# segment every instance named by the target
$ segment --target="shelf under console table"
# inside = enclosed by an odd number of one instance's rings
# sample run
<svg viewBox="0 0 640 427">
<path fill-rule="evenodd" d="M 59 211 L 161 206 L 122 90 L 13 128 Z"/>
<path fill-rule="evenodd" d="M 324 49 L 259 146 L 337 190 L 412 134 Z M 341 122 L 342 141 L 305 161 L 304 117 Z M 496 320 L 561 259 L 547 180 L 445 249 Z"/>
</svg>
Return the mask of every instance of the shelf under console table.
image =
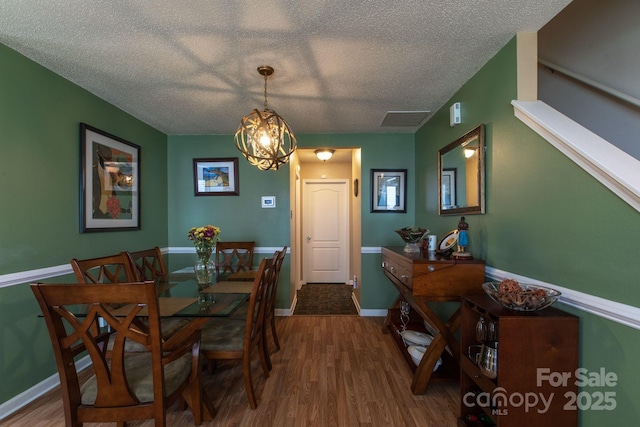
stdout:
<svg viewBox="0 0 640 427">
<path fill-rule="evenodd" d="M 459 307 L 448 319 L 443 320 L 434 312 L 428 303 L 439 302 L 459 302 L 462 295 L 484 294 L 481 284 L 485 281 L 485 262 L 480 260 L 455 260 L 439 255 L 423 251 L 416 253 L 407 253 L 400 247 L 382 247 L 382 264 L 383 272 L 399 292 L 399 296 L 389 310 L 385 324 L 414 373 L 411 389 L 414 394 L 424 394 L 430 381 L 459 378 L 460 346 L 455 334 L 460 325 L 460 311 Z M 418 367 L 414 364 L 400 335 L 403 326 L 400 320 L 400 307 L 403 300 L 408 302 L 412 307 L 411 314 L 407 329 L 428 332 L 423 321 L 430 325 L 431 333 L 435 332 L 433 340 L 427 349 Z M 434 368 L 440 358 L 443 364 L 434 372 Z"/>
</svg>

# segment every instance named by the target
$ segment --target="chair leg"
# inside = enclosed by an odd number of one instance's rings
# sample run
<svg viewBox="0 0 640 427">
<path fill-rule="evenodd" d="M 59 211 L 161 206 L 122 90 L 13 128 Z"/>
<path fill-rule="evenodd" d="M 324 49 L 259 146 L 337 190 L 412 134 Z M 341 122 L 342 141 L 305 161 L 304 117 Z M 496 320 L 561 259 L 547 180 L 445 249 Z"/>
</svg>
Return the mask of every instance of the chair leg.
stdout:
<svg viewBox="0 0 640 427">
<path fill-rule="evenodd" d="M 265 355 L 266 360 L 266 364 L 269 371 L 272 370 L 272 365 L 268 346 L 267 335 L 267 328 L 263 328 L 262 332 L 262 346 L 264 347 L 263 351 Z"/>
<path fill-rule="evenodd" d="M 268 378 L 271 367 L 270 359 L 268 353 L 268 349 L 266 343 L 266 334 L 265 329 L 263 327 L 259 342 L 256 343 L 260 361 L 265 378 Z"/>
<path fill-rule="evenodd" d="M 250 352 L 246 352 L 245 356 L 243 358 L 243 373 L 246 391 L 249 402 L 251 409 L 257 409 L 257 401 L 255 395 L 252 378 L 251 367 L 251 361 Z"/>
<path fill-rule="evenodd" d="M 277 334 L 276 330 L 275 317 L 276 316 L 271 316 L 270 322 L 271 324 L 271 329 L 274 342 L 277 350 L 280 350 L 280 345 Z"/>
</svg>

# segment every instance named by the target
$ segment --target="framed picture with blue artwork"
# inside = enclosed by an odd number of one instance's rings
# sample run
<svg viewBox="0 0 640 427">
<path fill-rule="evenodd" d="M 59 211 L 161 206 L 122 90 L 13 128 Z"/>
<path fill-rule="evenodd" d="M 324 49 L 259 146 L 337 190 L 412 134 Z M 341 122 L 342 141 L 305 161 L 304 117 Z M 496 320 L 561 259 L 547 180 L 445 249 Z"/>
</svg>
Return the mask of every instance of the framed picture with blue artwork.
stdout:
<svg viewBox="0 0 640 427">
<path fill-rule="evenodd" d="M 194 187 L 194 192 L 195 196 L 239 196 L 238 157 L 234 158 L 193 158 Z"/>
<path fill-rule="evenodd" d="M 84 123 L 80 123 L 81 138 L 80 167 L 80 232 L 123 231 L 140 229 L 140 146 L 95 128 Z"/>
<path fill-rule="evenodd" d="M 407 183 L 406 181 L 407 169 L 371 169 L 371 213 L 406 213 L 406 197 Z"/>
</svg>

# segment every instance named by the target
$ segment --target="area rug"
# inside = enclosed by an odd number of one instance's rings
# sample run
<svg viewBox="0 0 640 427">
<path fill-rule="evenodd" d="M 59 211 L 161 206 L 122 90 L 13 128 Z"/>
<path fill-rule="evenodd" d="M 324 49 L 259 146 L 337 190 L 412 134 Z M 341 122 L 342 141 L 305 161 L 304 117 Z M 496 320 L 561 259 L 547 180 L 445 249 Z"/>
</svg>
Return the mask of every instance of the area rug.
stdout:
<svg viewBox="0 0 640 427">
<path fill-rule="evenodd" d="M 301 289 L 297 291 L 297 303 L 294 311 L 294 315 L 357 315 L 358 313 L 352 299 L 352 287 L 344 284 L 304 284 Z"/>
</svg>

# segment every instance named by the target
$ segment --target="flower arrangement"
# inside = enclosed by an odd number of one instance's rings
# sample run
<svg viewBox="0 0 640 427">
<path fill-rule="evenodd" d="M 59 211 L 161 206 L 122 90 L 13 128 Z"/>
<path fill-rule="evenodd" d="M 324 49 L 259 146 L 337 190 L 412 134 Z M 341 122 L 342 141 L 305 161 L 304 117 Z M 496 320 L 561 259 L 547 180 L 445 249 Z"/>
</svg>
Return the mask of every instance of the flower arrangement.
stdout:
<svg viewBox="0 0 640 427">
<path fill-rule="evenodd" d="M 195 247 L 198 259 L 194 269 L 198 283 L 202 285 L 208 285 L 212 282 L 212 277 L 215 272 L 215 266 L 214 262 L 210 260 L 212 253 L 217 241 L 219 240 L 220 228 L 212 225 L 208 225 L 201 227 L 193 227 L 188 231 L 187 238 L 194 242 Z"/>
<path fill-rule="evenodd" d="M 219 239 L 220 228 L 212 225 L 208 225 L 201 227 L 192 227 L 188 232 L 187 239 L 193 241 L 197 252 L 199 253 L 206 253 L 210 256 L 214 246 Z"/>
</svg>

